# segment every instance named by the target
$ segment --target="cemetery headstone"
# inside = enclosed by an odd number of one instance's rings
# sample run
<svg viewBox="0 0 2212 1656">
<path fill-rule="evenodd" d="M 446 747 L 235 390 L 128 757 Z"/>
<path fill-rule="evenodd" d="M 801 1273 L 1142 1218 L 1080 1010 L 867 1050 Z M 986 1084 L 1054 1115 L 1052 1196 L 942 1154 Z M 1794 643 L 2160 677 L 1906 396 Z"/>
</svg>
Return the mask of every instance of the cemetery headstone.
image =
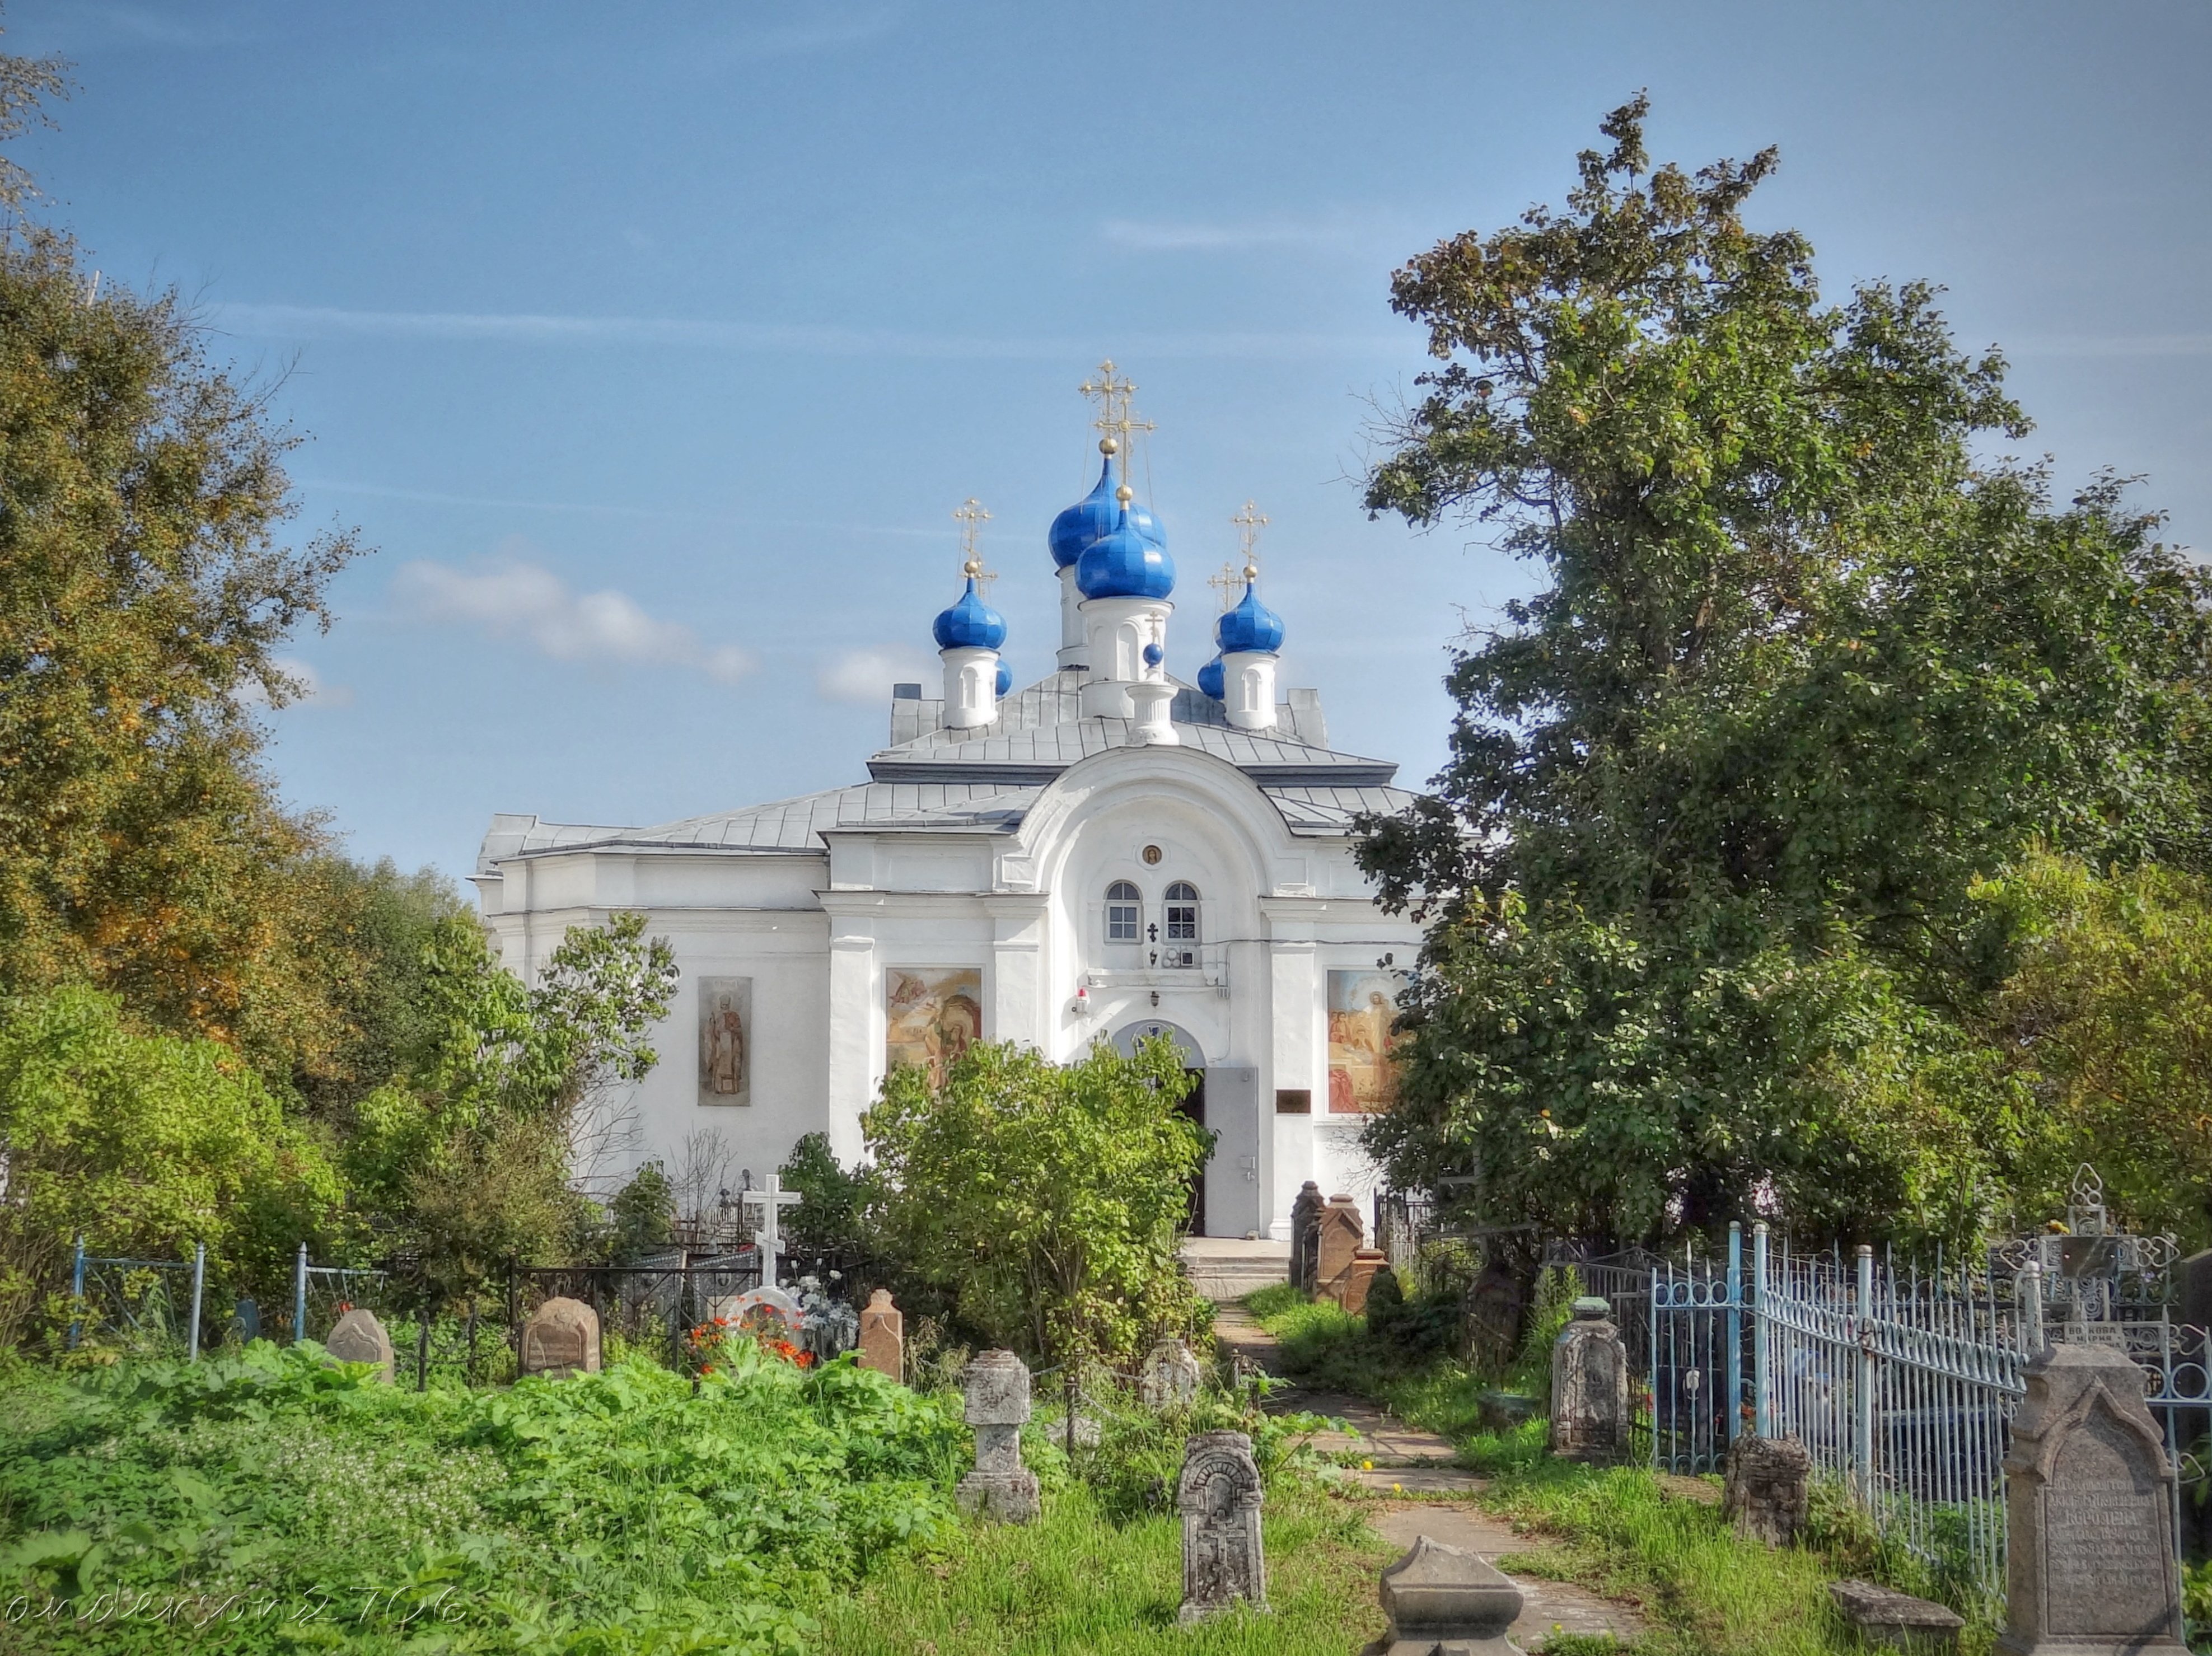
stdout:
<svg viewBox="0 0 2212 1656">
<path fill-rule="evenodd" d="M 1605 1464 L 1622 1458 L 1628 1451 L 1631 1419 L 1626 1350 L 1620 1331 L 1610 1319 L 1610 1307 L 1604 1299 L 1590 1295 L 1574 1301 L 1572 1319 L 1554 1342 L 1552 1365 L 1550 1450 L 1557 1457 Z"/>
<path fill-rule="evenodd" d="M 324 1344 L 326 1354 L 333 1362 L 371 1363 L 377 1367 L 379 1379 L 390 1383 L 395 1377 L 394 1351 L 389 1336 L 375 1315 L 365 1307 L 349 1310 L 339 1318 Z"/>
<path fill-rule="evenodd" d="M 1196 1400 L 1202 1377 L 1201 1365 L 1188 1344 L 1181 1338 L 1167 1338 L 1158 1343 L 1146 1356 L 1139 1376 L 1139 1398 L 1144 1406 L 1157 1412 L 1188 1409 Z"/>
<path fill-rule="evenodd" d="M 520 1372 L 561 1379 L 580 1373 L 598 1373 L 601 1367 L 600 1322 L 597 1313 L 587 1304 L 572 1298 L 558 1296 L 547 1300 L 524 1325 L 520 1344 Z"/>
<path fill-rule="evenodd" d="M 258 1303 L 251 1295 L 240 1295 L 236 1300 L 234 1310 L 234 1321 L 241 1344 L 249 1344 L 261 1337 Z"/>
<path fill-rule="evenodd" d="M 1340 1306 L 1349 1314 L 1357 1315 L 1364 1311 L 1374 1279 L 1381 1271 L 1387 1268 L 1388 1257 L 1382 1250 L 1363 1247 L 1355 1251 L 1352 1262 L 1343 1277 L 1336 1296 Z"/>
<path fill-rule="evenodd" d="M 1262 1548 L 1261 1515 L 1263 1490 L 1248 1435 L 1237 1431 L 1214 1431 L 1191 1436 L 1177 1486 L 1177 1506 L 1182 1520 L 1184 1592 L 1178 1620 L 1184 1624 L 1203 1620 L 1241 1599 L 1259 1611 L 1267 1609 L 1265 1558 Z"/>
<path fill-rule="evenodd" d="M 1762 1438 L 1747 1435 L 1738 1438 L 1729 1449 L 1726 1461 L 1723 1506 L 1723 1515 L 1743 1537 L 1776 1547 L 1790 1545 L 1806 1520 L 1809 1506 L 1811 1462 L 1808 1452 L 1795 1437 Z"/>
<path fill-rule="evenodd" d="M 1317 1216 L 1316 1294 L 1340 1302 L 1357 1254 L 1364 1244 L 1364 1224 L 1357 1203 L 1347 1193 L 1332 1197 Z"/>
<path fill-rule="evenodd" d="M 709 1318 L 725 1318 L 733 1325 L 742 1322 L 749 1313 L 765 1309 L 778 1316 L 794 1336 L 799 1330 L 804 1314 L 799 1302 L 789 1292 L 779 1287 L 765 1286 L 735 1295 L 714 1296 L 708 1301 Z"/>
<path fill-rule="evenodd" d="M 1289 1282 L 1310 1295 L 1316 1290 L 1319 1216 L 1325 1204 L 1316 1180 L 1305 1180 L 1293 1203 L 1291 1217 L 1291 1248 Z"/>
<path fill-rule="evenodd" d="M 879 1288 L 873 1291 L 869 1304 L 860 1316 L 859 1366 L 884 1374 L 896 1381 L 903 1380 L 903 1316 L 895 1305 L 889 1289 Z"/>
<path fill-rule="evenodd" d="M 1388 1656 L 1429 1656 L 1442 1650 L 1454 1656 L 1522 1656 L 1507 1633 L 1523 1609 L 1523 1595 L 1516 1585 L 1482 1558 L 1424 1535 L 1417 1536 L 1413 1549 L 1382 1572 L 1378 1598 L 1390 1625 L 1383 1648 Z"/>
<path fill-rule="evenodd" d="M 2102 1343 L 2061 1341 L 2046 1346 L 2027 1368 L 2026 1396 L 2013 1421 L 2007 1456 L 2008 1561 L 2007 1624 L 1996 1648 L 2009 1656 L 2094 1656 L 2097 1653 L 2182 1653 L 2179 1588 L 2171 1526 L 2174 1471 L 2145 1401 L 2142 1372 L 2122 1350 Z"/>
<path fill-rule="evenodd" d="M 1964 1619 L 1948 1607 L 1875 1584 L 1853 1580 L 1830 1583 L 1829 1592 L 1839 1612 L 1867 1646 L 1919 1653 L 1923 1656 L 1950 1656 L 1957 1651 Z"/>
<path fill-rule="evenodd" d="M 976 1436 L 976 1467 L 956 1489 L 956 1500 L 963 1512 L 1005 1522 L 1033 1522 L 1042 1509 L 1037 1477 L 1021 1463 L 1019 1434 L 1030 1415 L 1030 1374 L 1014 1353 L 1001 1350 L 984 1352 L 969 1362 L 963 1374 L 965 1417 Z"/>
</svg>

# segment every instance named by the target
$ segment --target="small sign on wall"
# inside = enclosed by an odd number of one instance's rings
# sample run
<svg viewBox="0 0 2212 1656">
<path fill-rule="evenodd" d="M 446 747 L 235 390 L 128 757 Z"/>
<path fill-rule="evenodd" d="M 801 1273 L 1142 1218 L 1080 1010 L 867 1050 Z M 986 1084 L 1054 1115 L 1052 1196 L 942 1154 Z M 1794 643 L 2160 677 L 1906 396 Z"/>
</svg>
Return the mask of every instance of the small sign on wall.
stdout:
<svg viewBox="0 0 2212 1656">
<path fill-rule="evenodd" d="M 700 1027 L 700 1103 L 707 1105 L 746 1106 L 750 1103 L 753 1023 L 751 1003 L 752 979 L 739 977 L 705 977 L 698 980 Z"/>
</svg>

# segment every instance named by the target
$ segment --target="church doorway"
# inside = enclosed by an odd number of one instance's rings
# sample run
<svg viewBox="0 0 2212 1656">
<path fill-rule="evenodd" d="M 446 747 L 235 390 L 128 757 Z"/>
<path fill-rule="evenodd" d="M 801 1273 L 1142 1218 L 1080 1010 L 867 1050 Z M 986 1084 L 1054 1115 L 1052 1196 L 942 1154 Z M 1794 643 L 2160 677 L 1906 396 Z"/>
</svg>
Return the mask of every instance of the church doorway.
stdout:
<svg viewBox="0 0 2212 1656">
<path fill-rule="evenodd" d="M 1194 1085 L 1179 1107 L 1181 1113 L 1202 1129 L 1206 1127 L 1206 1070 L 1204 1055 L 1197 1042 L 1179 1027 L 1162 1020 L 1147 1019 L 1125 1027 L 1114 1036 L 1114 1047 L 1125 1057 L 1133 1057 L 1139 1040 L 1164 1034 L 1174 1041 L 1182 1052 L 1187 1073 L 1192 1077 Z M 1191 1179 L 1187 1225 L 1190 1235 L 1206 1236 L 1206 1193 L 1207 1180 L 1206 1168 L 1201 1165 Z"/>
</svg>

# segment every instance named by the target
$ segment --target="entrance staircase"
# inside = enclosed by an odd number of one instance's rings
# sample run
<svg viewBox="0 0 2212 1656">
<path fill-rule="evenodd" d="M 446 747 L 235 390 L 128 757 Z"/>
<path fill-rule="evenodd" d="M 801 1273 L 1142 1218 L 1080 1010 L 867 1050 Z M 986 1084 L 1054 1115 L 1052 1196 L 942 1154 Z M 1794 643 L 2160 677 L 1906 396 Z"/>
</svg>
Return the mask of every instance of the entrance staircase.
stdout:
<svg viewBox="0 0 2212 1656">
<path fill-rule="evenodd" d="M 1198 1293 L 1218 1302 L 1231 1302 L 1262 1288 L 1287 1281 L 1291 1246 L 1288 1241 L 1193 1237 L 1185 1241 L 1181 1253 Z"/>
</svg>

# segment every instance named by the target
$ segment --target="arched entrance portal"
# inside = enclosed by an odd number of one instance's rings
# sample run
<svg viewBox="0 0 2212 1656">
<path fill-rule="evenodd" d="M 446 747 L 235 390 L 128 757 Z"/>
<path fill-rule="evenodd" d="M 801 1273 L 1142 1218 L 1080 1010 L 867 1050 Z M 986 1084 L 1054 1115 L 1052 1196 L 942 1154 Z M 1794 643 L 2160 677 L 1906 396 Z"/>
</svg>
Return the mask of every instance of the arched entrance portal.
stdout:
<svg viewBox="0 0 2212 1656">
<path fill-rule="evenodd" d="M 1185 1070 L 1194 1077 L 1194 1086 L 1181 1103 L 1181 1112 L 1200 1127 L 1206 1127 L 1206 1059 L 1201 1046 L 1187 1031 L 1165 1020 L 1145 1019 L 1125 1026 L 1113 1036 L 1113 1046 L 1124 1057 L 1134 1058 L 1139 1040 L 1163 1035 L 1172 1040 L 1182 1053 Z M 1202 1167 L 1191 1182 L 1188 1228 L 1192 1235 L 1207 1235 L 1206 1205 L 1206 1174 Z"/>
</svg>

